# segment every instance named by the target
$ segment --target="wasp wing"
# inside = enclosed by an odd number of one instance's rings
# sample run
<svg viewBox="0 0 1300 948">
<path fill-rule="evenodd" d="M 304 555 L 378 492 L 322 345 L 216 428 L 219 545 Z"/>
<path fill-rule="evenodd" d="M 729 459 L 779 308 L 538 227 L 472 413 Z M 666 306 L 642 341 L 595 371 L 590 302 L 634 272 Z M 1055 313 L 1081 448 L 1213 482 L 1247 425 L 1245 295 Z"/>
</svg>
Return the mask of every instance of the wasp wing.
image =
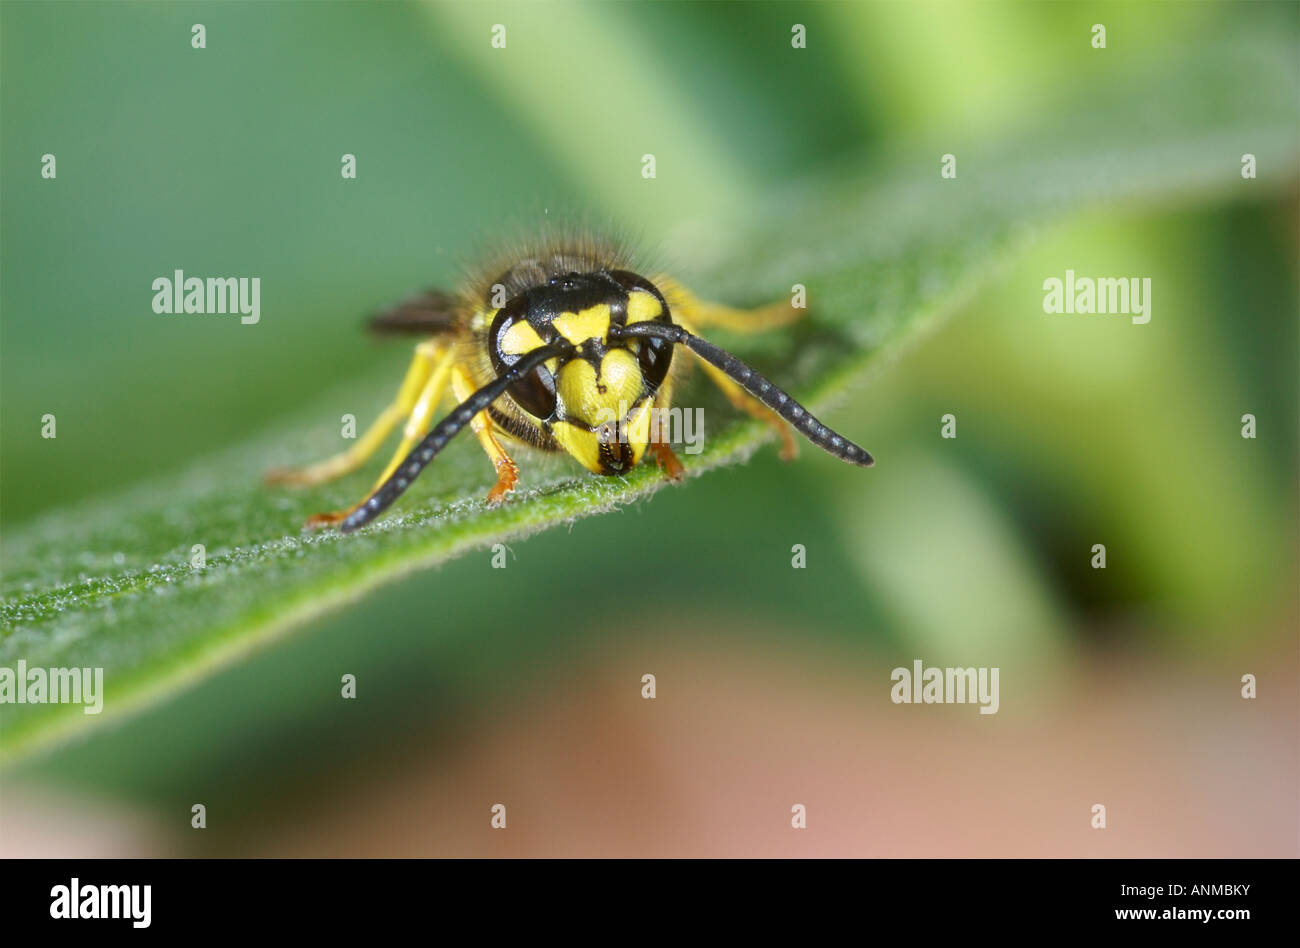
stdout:
<svg viewBox="0 0 1300 948">
<path fill-rule="evenodd" d="M 430 289 L 414 295 L 376 314 L 369 319 L 368 326 L 371 331 L 385 335 L 436 335 L 450 332 L 457 322 L 458 299 L 455 295 L 436 289 Z"/>
</svg>

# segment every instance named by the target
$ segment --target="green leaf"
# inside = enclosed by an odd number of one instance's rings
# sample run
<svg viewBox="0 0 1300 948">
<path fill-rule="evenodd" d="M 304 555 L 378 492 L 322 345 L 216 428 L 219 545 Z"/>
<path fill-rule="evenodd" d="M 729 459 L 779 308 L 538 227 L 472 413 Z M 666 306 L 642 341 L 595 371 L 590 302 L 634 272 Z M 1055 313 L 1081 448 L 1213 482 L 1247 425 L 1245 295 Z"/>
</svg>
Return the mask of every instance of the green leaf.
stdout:
<svg viewBox="0 0 1300 948">
<path fill-rule="evenodd" d="M 897 362 L 907 343 L 935 325 L 1040 228 L 1091 204 L 1219 198 L 1248 187 L 1254 195 L 1294 180 L 1297 157 L 1292 49 L 1204 52 L 1166 69 L 1137 96 L 1127 84 L 1080 90 L 1077 99 L 992 147 L 969 143 L 922 147 L 893 159 L 833 166 L 763 197 L 748 220 L 720 240 L 713 225 L 684 227 L 673 248 L 696 263 L 690 281 L 701 295 L 740 305 L 784 296 L 794 282 L 807 285 L 812 312 L 804 324 L 763 338 L 717 337 L 819 411 Z M 592 478 L 565 459 L 522 458 L 522 486 L 505 505 L 489 510 L 481 501 L 494 476 L 471 438 L 461 438 L 426 472 L 385 519 L 355 535 L 301 533 L 299 526 L 309 513 L 346 506 L 362 495 L 374 470 L 317 489 L 294 493 L 262 486 L 259 476 L 272 465 L 312 460 L 338 444 L 336 429 L 306 415 L 275 420 L 259 435 L 186 471 L 52 513 L 5 532 L 0 665 L 103 667 L 106 689 L 103 714 L 88 715 L 71 705 L 3 706 L 0 753 L 11 760 L 89 727 L 114 721 L 275 639 L 306 620 L 413 570 L 645 498 L 665 485 L 655 466 L 645 465 L 624 478 Z M 724 419 L 701 454 L 682 457 L 690 476 L 742 461 L 771 437 L 764 427 L 737 417 L 697 383 L 686 399 L 711 406 L 708 420 Z M 398 379 L 359 378 L 323 395 L 322 404 L 380 403 Z M 835 427 L 871 450 L 871 435 L 840 414 Z M 1260 180 L 1242 181 L 1239 158 L 1247 150 L 1258 157 Z M 958 154 L 958 178 L 940 178 L 940 154 Z M 1158 100 L 1197 103 L 1184 111 L 1152 109 Z M 191 549 L 202 544 L 207 566 L 191 568 Z"/>
</svg>

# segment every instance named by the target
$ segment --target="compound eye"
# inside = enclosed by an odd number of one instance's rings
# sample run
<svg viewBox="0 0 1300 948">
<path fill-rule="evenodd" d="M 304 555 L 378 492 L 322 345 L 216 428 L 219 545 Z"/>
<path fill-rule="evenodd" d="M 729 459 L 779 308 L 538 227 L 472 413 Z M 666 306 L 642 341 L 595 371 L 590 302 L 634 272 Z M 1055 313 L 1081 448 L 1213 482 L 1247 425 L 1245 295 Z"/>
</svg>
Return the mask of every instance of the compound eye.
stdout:
<svg viewBox="0 0 1300 948">
<path fill-rule="evenodd" d="M 553 417 L 557 409 L 557 402 L 554 377 L 544 365 L 539 367 L 520 380 L 510 385 L 508 391 L 511 396 L 522 409 L 537 418 L 545 420 Z"/>
<path fill-rule="evenodd" d="M 488 347 L 493 370 L 498 376 L 504 375 L 523 355 L 517 344 L 518 340 L 511 340 L 510 330 L 520 323 L 526 323 L 527 305 L 523 297 L 516 297 L 498 312 L 489 330 Z M 554 378 L 546 366 L 540 366 L 525 377 L 511 384 L 507 391 L 520 407 L 537 418 L 546 419 L 553 417 L 557 407 Z"/>
<path fill-rule="evenodd" d="M 659 338 L 640 339 L 637 355 L 646 388 L 651 391 L 655 391 L 660 387 L 668 373 L 672 357 L 672 346 Z"/>
<path fill-rule="evenodd" d="M 522 323 L 526 324 L 527 304 L 523 297 L 518 297 L 499 310 L 488 332 L 488 348 L 493 370 L 498 376 L 505 375 L 524 353 L 518 344 L 519 340 L 511 338 L 511 329 Z M 527 376 L 511 384 L 507 391 L 521 408 L 538 418 L 547 419 L 553 416 L 557 407 L 554 378 L 546 366 L 540 366 Z M 533 336 L 535 343 L 538 339 L 533 333 L 524 333 Z"/>
</svg>

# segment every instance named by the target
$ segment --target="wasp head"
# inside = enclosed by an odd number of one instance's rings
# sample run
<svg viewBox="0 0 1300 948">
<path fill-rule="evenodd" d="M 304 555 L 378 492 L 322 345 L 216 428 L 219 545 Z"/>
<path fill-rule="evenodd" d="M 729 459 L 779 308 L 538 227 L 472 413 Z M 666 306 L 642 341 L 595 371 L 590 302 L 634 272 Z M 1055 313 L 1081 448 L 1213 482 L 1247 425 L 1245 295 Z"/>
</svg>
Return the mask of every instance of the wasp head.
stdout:
<svg viewBox="0 0 1300 948">
<path fill-rule="evenodd" d="M 628 271 L 604 270 L 586 273 L 567 272 L 516 295 L 494 315 L 489 333 L 489 348 L 495 371 L 501 375 L 527 354 L 543 346 L 556 346 L 560 352 L 507 389 L 516 404 L 531 416 L 572 456 L 594 473 L 610 475 L 625 473 L 640 461 L 651 439 L 654 399 L 670 368 L 673 347 L 662 339 L 611 339 L 611 327 L 653 321 L 672 325 L 667 304 L 658 289 L 646 279 Z"/>
</svg>

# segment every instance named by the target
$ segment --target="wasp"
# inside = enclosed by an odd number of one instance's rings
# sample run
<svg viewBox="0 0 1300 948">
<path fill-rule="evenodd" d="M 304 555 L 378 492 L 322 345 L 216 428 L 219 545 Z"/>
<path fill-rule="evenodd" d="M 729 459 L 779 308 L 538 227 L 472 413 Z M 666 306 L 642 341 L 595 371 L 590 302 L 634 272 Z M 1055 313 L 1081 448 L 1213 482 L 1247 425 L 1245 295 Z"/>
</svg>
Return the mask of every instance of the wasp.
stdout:
<svg viewBox="0 0 1300 948">
<path fill-rule="evenodd" d="M 313 486 L 356 470 L 379 449 L 398 425 L 403 424 L 402 442 L 370 490 L 353 508 L 311 516 L 307 527 L 335 525 L 344 533 L 358 529 L 386 511 L 458 433 L 469 426 L 494 467 L 497 479 L 487 496 L 489 506 L 503 501 L 516 487 L 519 470 L 506 445 L 522 444 L 549 452 L 566 452 L 595 475 L 622 475 L 651 455 L 671 480 L 680 481 L 685 473 L 660 427 L 650 423 L 670 408 L 675 386 L 693 358 L 736 408 L 771 423 L 783 440 L 783 458 L 793 458 L 796 446 L 790 428 L 835 457 L 866 468 L 874 464 L 870 453 L 820 422 L 796 400 L 737 358 L 698 334 L 711 326 L 742 332 L 764 331 L 795 321 L 803 311 L 783 302 L 745 311 L 699 300 L 669 275 L 641 276 L 622 246 L 588 236 L 541 241 L 469 276 L 459 294 L 429 289 L 371 318 L 375 333 L 419 335 L 413 360 L 395 397 L 357 442 L 336 456 L 306 467 L 271 471 L 270 482 Z M 435 413 L 450 393 L 456 407 L 434 424 Z"/>
</svg>

